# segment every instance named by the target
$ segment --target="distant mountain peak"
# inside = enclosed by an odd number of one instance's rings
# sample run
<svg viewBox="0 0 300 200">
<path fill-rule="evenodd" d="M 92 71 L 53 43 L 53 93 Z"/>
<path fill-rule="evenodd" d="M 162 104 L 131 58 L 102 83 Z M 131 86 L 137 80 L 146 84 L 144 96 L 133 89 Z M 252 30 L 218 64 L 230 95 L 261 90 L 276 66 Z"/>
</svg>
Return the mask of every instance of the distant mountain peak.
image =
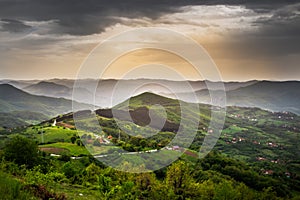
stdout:
<svg viewBox="0 0 300 200">
<path fill-rule="evenodd" d="M 117 108 L 124 108 L 127 104 L 129 100 L 129 107 L 132 108 L 137 108 L 143 106 L 159 105 L 166 106 L 175 105 L 179 105 L 179 100 L 175 99 L 168 98 L 154 93 L 149 92 L 145 92 L 135 96 L 134 96 L 119 104 L 114 107 Z"/>
<path fill-rule="evenodd" d="M 36 84 L 31 85 L 25 88 L 26 89 L 41 87 L 50 88 L 54 88 L 67 89 L 71 89 L 66 86 L 62 85 L 52 82 L 45 81 L 41 81 Z"/>
<path fill-rule="evenodd" d="M 16 88 L 16 87 L 9 84 L 0 84 L 0 98 L 3 99 L 8 99 L 17 97 L 22 96 L 29 95 L 28 93 L 23 91 L 20 89 Z"/>
</svg>

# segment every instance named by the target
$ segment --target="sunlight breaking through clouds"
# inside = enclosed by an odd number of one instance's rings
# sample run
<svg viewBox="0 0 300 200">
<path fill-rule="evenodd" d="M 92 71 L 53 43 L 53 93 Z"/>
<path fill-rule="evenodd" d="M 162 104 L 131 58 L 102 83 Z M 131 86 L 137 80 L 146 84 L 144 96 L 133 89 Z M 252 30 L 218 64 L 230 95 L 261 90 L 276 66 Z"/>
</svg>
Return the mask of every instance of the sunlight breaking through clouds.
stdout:
<svg viewBox="0 0 300 200">
<path fill-rule="evenodd" d="M 290 55 L 299 56 L 300 49 L 296 45 L 300 38 L 296 33 L 300 31 L 299 22 L 299 4 L 287 4 L 283 6 L 266 7 L 262 9 L 245 4 L 217 5 L 185 5 L 179 6 L 175 9 L 171 9 L 156 16 L 145 13 L 134 16 L 123 13 L 111 12 L 102 16 L 93 12 L 87 26 L 80 26 L 84 22 L 73 19 L 73 29 L 86 29 L 93 26 L 92 30 L 100 29 L 97 31 L 92 31 L 88 34 L 79 34 L 70 32 L 70 24 L 64 24 L 66 19 L 59 16 L 51 19 L 47 17 L 41 19 L 1 18 L 0 25 L 0 38 L 1 42 L 0 53 L 3 77 L 17 77 L 15 72 L 24 70 L 29 71 L 34 70 L 38 76 L 47 76 L 59 71 L 63 68 L 69 68 L 62 74 L 58 73 L 54 76 L 72 78 L 83 60 L 93 48 L 103 40 L 121 32 L 140 27 L 161 27 L 180 32 L 191 37 L 205 47 L 219 66 L 225 80 L 269 79 L 274 77 L 281 79 L 295 78 L 299 71 L 293 59 L 286 67 L 292 72 L 287 74 L 283 73 L 282 60 L 289 60 Z M 274 68 L 273 77 L 269 77 L 266 73 Z M 53 70 L 50 74 L 41 68 L 47 68 Z M 109 19 L 111 23 L 102 24 Z M 282 59 L 278 61 L 278 53 Z M 121 41 L 118 46 L 124 45 Z M 244 72 L 240 73 L 242 67 Z M 260 74 L 259 78 L 254 76 Z M 23 76 L 19 74 L 19 79 Z"/>
</svg>

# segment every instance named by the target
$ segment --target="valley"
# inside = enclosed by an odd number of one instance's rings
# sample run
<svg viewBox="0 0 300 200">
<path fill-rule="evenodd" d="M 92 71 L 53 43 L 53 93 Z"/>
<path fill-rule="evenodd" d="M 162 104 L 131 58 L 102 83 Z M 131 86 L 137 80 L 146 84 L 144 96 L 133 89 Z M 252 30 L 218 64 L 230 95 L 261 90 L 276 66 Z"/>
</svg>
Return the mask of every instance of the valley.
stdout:
<svg viewBox="0 0 300 200">
<path fill-rule="evenodd" d="M 298 199 L 300 186 L 300 149 L 299 145 L 300 129 L 300 117 L 292 112 L 286 111 L 269 111 L 256 107 L 227 106 L 225 120 L 222 131 L 211 152 L 203 158 L 199 152 L 206 138 L 215 135 L 215 130 L 210 127 L 213 112 L 220 112 L 217 107 L 207 104 L 186 102 L 148 92 L 141 93 L 110 108 L 97 108 L 93 110 L 83 110 L 93 106 L 75 102 L 81 109 L 72 111 L 72 102 L 67 99 L 30 94 L 7 84 L 1 84 L 0 90 L 10 95 L 1 95 L 1 123 L 0 136 L 1 176 L 12 184 L 20 184 L 29 189 L 20 189 L 20 195 L 30 195 L 34 198 L 76 199 L 133 199 L 146 197 L 160 199 L 179 198 L 179 196 L 190 199 L 194 195 L 203 199 L 216 198 L 218 194 L 228 195 L 232 194 L 232 198 L 246 193 L 250 199 L 283 199 Z M 8 144 L 20 137 L 26 139 L 36 145 L 39 155 L 23 167 L 27 168 L 22 171 L 22 161 L 15 160 L 21 154 L 7 154 Z M 176 186 L 170 181 L 179 177 L 188 182 L 185 186 Z M 144 180 L 150 181 L 153 189 L 145 189 Z M 238 90 L 245 90 L 245 88 L 231 85 L 232 89 L 228 93 Z M 145 172 L 137 175 L 127 172 Z M 191 126 L 196 124 L 195 135 Z M 166 198 L 156 195 L 163 192 Z M 256 83 L 252 83 L 246 87 L 254 87 Z M 211 191 L 208 195 L 203 191 Z M 138 192 L 132 194 L 133 189 Z M 250 94 L 259 95 L 254 92 Z M 180 190 L 187 187 L 185 191 Z"/>
</svg>

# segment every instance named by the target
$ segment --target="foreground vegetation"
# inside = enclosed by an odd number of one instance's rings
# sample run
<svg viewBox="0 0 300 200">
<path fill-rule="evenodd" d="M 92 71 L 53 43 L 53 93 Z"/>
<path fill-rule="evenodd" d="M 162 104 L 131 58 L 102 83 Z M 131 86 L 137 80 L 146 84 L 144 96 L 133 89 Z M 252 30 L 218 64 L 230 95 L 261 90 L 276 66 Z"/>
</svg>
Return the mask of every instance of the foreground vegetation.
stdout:
<svg viewBox="0 0 300 200">
<path fill-rule="evenodd" d="M 282 181 L 274 177 L 259 174 L 254 168 L 243 162 L 228 157 L 216 152 L 212 152 L 202 160 L 195 160 L 191 159 L 186 155 L 181 158 L 170 166 L 154 172 L 136 174 L 117 171 L 109 167 L 105 167 L 91 156 L 85 156 L 79 159 L 72 159 L 68 156 L 54 157 L 49 156 L 49 154 L 39 151 L 37 143 L 29 139 L 22 136 L 14 136 L 7 144 L 1 153 L 0 173 L 1 179 L 0 193 L 6 195 L 0 197 L 0 199 L 111 199 L 269 199 L 297 199 L 297 193 L 292 193 L 288 185 L 284 185 Z M 128 163 L 123 163 L 124 167 L 130 167 Z M 33 157 L 29 155 L 33 153 L 37 155 Z M 16 145 L 23 148 L 14 148 Z"/>
</svg>

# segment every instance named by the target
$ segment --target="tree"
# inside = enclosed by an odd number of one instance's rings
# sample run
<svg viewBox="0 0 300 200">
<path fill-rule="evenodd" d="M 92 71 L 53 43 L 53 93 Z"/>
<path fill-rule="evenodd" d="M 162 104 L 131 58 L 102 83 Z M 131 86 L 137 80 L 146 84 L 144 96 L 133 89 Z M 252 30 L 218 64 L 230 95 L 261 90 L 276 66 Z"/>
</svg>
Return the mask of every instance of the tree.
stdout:
<svg viewBox="0 0 300 200">
<path fill-rule="evenodd" d="M 239 191 L 234 190 L 233 185 L 232 187 L 232 182 L 228 181 L 223 181 L 217 185 L 215 190 L 215 194 L 214 198 L 216 199 L 225 200 L 229 200 L 238 199 L 238 193 Z"/>
<path fill-rule="evenodd" d="M 135 184 L 138 190 L 137 192 L 140 200 L 141 199 L 158 199 L 156 198 L 155 198 L 155 194 L 159 192 L 154 189 L 155 187 L 156 189 L 158 184 L 155 175 L 156 174 L 150 173 L 140 173 L 142 174 L 138 174 L 135 178 Z"/>
<path fill-rule="evenodd" d="M 130 145 L 131 144 L 136 147 L 140 146 L 140 142 L 142 138 L 142 136 L 140 135 L 136 135 L 138 136 L 131 137 L 130 141 Z"/>
<path fill-rule="evenodd" d="M 194 189 L 195 182 L 193 179 L 191 175 L 191 170 L 187 164 L 183 161 L 179 161 L 174 163 L 169 167 L 168 168 L 165 181 L 167 186 L 174 191 L 174 194 L 178 196 L 178 199 L 186 199 L 186 197 L 191 196 L 194 194 L 189 194 L 190 192 L 195 190 Z"/>
<path fill-rule="evenodd" d="M 62 167 L 62 171 L 65 175 L 68 179 L 73 178 L 74 179 L 76 175 L 78 175 L 80 173 L 81 169 L 77 162 L 76 162 L 68 161 L 70 162 L 66 162 Z"/>
<path fill-rule="evenodd" d="M 150 140 L 148 143 L 148 147 L 153 148 L 157 148 L 157 141 L 153 140 Z"/>
<path fill-rule="evenodd" d="M 76 143 L 78 146 L 83 146 L 82 141 L 79 139 L 78 140 L 77 138 Z"/>
<path fill-rule="evenodd" d="M 74 136 L 72 136 L 71 139 L 72 144 L 75 144 L 75 142 L 77 138 Z"/>
<path fill-rule="evenodd" d="M 140 142 L 140 147 L 141 145 L 143 149 L 144 148 L 147 146 L 147 141 L 144 139 L 143 138 Z"/>
<path fill-rule="evenodd" d="M 90 164 L 88 167 L 87 166 L 85 170 L 86 174 L 84 177 L 85 181 L 86 181 L 93 184 L 97 183 L 99 181 L 99 177 L 98 177 L 101 172 L 101 168 L 99 167 L 94 163 Z"/>
<path fill-rule="evenodd" d="M 4 149 L 4 155 L 7 160 L 12 161 L 19 165 L 26 165 L 26 167 L 31 168 L 37 163 L 39 155 L 38 150 L 38 146 L 36 142 L 25 137 L 21 136 L 15 136 L 7 143 Z"/>
</svg>

